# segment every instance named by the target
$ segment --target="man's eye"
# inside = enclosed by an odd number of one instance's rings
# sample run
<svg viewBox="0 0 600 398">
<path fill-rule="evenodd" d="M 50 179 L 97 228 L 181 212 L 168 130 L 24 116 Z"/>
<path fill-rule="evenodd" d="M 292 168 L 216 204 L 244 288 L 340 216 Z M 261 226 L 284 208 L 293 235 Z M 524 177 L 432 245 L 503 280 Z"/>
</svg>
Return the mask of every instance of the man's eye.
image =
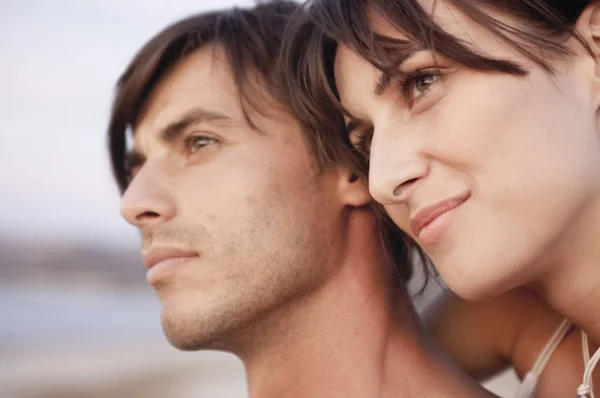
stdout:
<svg viewBox="0 0 600 398">
<path fill-rule="evenodd" d="M 129 182 L 131 182 L 138 172 L 139 172 L 140 166 L 135 166 L 137 167 L 132 168 L 127 171 L 127 177 Z"/>
<path fill-rule="evenodd" d="M 202 149 L 207 146 L 215 144 L 217 140 L 211 137 L 203 136 L 191 136 L 187 141 L 187 147 L 190 153 L 194 153 Z"/>
</svg>

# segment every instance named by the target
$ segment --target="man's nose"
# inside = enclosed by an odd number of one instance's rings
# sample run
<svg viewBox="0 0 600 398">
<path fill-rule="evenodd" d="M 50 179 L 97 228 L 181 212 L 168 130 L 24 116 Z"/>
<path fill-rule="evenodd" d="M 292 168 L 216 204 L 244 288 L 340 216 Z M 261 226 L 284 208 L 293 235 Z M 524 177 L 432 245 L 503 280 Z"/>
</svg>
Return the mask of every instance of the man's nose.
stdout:
<svg viewBox="0 0 600 398">
<path fill-rule="evenodd" d="M 176 204 L 171 192 L 168 188 L 167 177 L 159 168 L 148 162 L 142 166 L 127 188 L 122 197 L 120 206 L 121 214 L 126 221 L 140 229 L 144 229 L 161 222 L 167 221 L 175 216 L 176 210 Z"/>
</svg>

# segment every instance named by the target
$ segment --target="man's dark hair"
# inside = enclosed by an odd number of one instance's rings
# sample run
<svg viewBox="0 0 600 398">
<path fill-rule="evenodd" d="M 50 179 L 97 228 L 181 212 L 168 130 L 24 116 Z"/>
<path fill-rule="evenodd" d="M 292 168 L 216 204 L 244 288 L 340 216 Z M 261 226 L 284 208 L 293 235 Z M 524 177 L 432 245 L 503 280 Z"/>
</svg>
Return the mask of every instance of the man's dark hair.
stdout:
<svg viewBox="0 0 600 398">
<path fill-rule="evenodd" d="M 249 98 L 257 93 L 249 91 L 249 72 L 255 72 L 263 78 L 262 85 L 275 97 L 280 98 L 275 81 L 271 78 L 281 45 L 281 40 L 287 21 L 299 6 L 292 1 L 277 0 L 259 4 L 251 9 L 235 8 L 201 13 L 187 18 L 170 25 L 147 42 L 135 56 L 118 81 L 108 131 L 109 149 L 113 173 L 122 192 L 126 189 L 129 179 L 126 142 L 127 134 L 135 129 L 151 93 L 166 74 L 195 51 L 207 45 L 222 47 L 232 70 L 242 103 L 256 104 L 256 98 Z"/>
<path fill-rule="evenodd" d="M 127 163 L 127 134 L 134 131 L 152 92 L 167 73 L 193 52 L 207 45 L 218 46 L 222 49 L 231 67 L 244 112 L 247 104 L 257 107 L 257 90 L 252 89 L 251 74 L 259 75 L 261 87 L 286 111 L 296 117 L 318 165 L 320 170 L 338 165 L 347 165 L 359 179 L 366 180 L 366 165 L 362 156 L 351 147 L 346 136 L 334 133 L 343 126 L 343 120 L 337 112 L 332 112 L 330 121 L 331 131 L 314 128 L 308 119 L 303 119 L 294 113 L 285 84 L 281 79 L 277 66 L 285 30 L 294 13 L 302 10 L 300 5 L 293 1 L 285 0 L 264 1 L 251 8 L 235 8 L 198 14 L 175 23 L 154 36 L 136 55 L 118 81 L 108 131 L 108 140 L 112 170 L 120 189 L 123 193 L 129 184 L 130 175 Z M 379 212 L 381 239 L 390 263 L 398 276 L 397 283 L 409 281 L 412 274 L 412 263 L 410 247 L 406 245 L 402 233 L 383 213 Z M 250 126 L 254 126 L 245 111 L 246 118 Z"/>
</svg>

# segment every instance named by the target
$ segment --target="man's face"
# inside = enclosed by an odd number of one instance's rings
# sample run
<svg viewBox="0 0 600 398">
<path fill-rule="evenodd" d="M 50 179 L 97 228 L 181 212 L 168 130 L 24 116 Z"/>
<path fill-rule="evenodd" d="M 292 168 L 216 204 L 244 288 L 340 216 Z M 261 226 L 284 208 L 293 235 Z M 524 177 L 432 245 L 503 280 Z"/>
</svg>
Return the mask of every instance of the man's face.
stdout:
<svg viewBox="0 0 600 398">
<path fill-rule="evenodd" d="M 284 113 L 275 111 L 262 115 L 248 108 L 250 118 L 260 131 L 250 128 L 244 116 L 230 66 L 222 52 L 209 45 L 193 53 L 162 80 L 151 96 L 135 132 L 133 178 L 122 199 L 122 215 L 140 230 L 143 238 L 142 254 L 149 269 L 148 281 L 154 287 L 163 305 L 162 322 L 166 335 L 174 346 L 184 349 L 216 348 L 228 349 L 249 335 L 247 328 L 277 311 L 285 312 L 285 306 L 293 300 L 318 288 L 331 274 L 342 244 L 336 237 L 343 229 L 343 205 L 337 193 L 337 172 L 319 173 L 300 129 L 294 120 Z"/>
</svg>

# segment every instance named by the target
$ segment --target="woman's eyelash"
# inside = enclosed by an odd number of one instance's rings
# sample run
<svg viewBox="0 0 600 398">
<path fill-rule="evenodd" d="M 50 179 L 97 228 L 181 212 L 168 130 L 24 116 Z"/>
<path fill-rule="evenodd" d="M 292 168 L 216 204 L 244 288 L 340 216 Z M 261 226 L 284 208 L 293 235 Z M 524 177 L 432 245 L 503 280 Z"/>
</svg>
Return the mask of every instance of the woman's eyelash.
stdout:
<svg viewBox="0 0 600 398">
<path fill-rule="evenodd" d="M 360 133 L 355 134 L 354 146 L 359 153 L 364 156 L 368 159 L 370 155 L 370 150 L 371 142 L 373 135 L 373 129 L 368 130 Z"/>
</svg>

